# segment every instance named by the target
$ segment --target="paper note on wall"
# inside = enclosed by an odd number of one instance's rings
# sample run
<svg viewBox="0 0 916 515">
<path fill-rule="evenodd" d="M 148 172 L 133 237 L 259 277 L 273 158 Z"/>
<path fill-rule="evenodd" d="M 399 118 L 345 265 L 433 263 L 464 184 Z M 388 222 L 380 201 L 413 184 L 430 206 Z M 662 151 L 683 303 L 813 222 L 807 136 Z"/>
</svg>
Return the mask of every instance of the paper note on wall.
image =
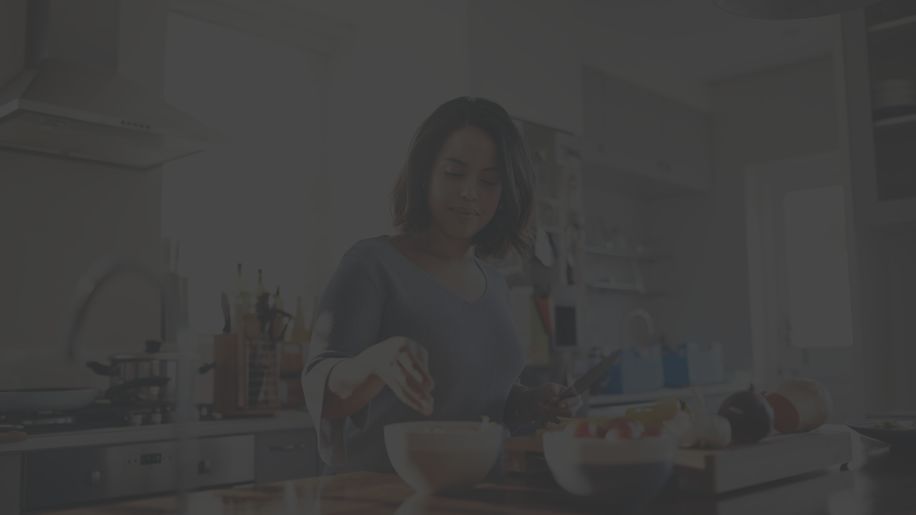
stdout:
<svg viewBox="0 0 916 515">
<path fill-rule="evenodd" d="M 544 326 L 536 304 L 533 300 L 529 299 L 530 327 L 531 336 L 528 357 L 528 364 L 532 366 L 545 366 L 550 364 L 550 337 Z"/>
</svg>

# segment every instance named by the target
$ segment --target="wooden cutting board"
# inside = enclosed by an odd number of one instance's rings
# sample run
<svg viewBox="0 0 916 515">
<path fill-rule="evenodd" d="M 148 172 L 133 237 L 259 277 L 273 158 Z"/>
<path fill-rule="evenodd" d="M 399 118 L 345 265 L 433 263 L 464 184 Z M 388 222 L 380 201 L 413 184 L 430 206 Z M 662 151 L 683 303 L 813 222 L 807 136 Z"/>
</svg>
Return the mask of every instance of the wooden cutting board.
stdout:
<svg viewBox="0 0 916 515">
<path fill-rule="evenodd" d="M 699 493 L 717 494 L 840 466 L 852 460 L 852 437 L 848 430 L 823 427 L 809 433 L 774 435 L 752 445 L 733 446 L 719 450 L 680 449 L 675 458 L 675 471 L 679 489 Z"/>
<path fill-rule="evenodd" d="M 852 460 L 852 435 L 846 428 L 825 426 L 809 433 L 778 435 L 771 436 L 753 445 L 734 445 L 720 450 L 688 449 L 678 449 L 675 459 L 675 475 L 679 490 L 707 494 L 718 494 L 840 466 Z M 538 475 L 548 473 L 544 458 L 540 435 L 509 438 L 505 444 L 504 463 L 508 472 Z"/>
</svg>

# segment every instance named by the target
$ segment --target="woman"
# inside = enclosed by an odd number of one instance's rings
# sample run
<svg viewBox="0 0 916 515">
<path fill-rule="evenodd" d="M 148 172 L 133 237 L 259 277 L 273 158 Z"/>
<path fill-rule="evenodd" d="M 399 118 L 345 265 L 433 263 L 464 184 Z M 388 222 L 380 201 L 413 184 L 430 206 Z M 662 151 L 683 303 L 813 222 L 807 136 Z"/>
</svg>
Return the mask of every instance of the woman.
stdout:
<svg viewBox="0 0 916 515">
<path fill-rule="evenodd" d="M 312 342 L 312 357 L 302 378 L 308 407 L 318 429 L 320 454 L 333 470 L 391 471 L 384 444 L 383 428 L 386 424 L 415 420 L 479 420 L 484 416 L 510 426 L 570 415 L 569 403 L 557 401 L 561 386 L 551 384 L 529 390 L 516 383 L 525 365 L 525 354 L 516 336 L 508 305 L 509 291 L 502 275 L 480 259 L 526 249 L 526 232 L 533 196 L 530 163 L 521 138 L 507 112 L 493 101 L 463 97 L 442 104 L 420 126 L 393 194 L 394 220 L 402 233 L 360 241 L 346 253 L 322 297 Z"/>
</svg>

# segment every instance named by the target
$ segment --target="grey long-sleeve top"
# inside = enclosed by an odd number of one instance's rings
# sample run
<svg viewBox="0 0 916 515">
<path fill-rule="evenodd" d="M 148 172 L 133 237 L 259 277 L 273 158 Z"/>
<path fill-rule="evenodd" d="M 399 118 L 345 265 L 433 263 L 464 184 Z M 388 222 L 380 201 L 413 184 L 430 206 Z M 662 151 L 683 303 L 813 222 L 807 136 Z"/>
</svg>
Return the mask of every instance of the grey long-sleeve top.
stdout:
<svg viewBox="0 0 916 515">
<path fill-rule="evenodd" d="M 508 287 L 502 275 L 492 266 L 476 260 L 486 279 L 486 292 L 476 301 L 467 301 L 448 289 L 430 273 L 420 268 L 395 248 L 386 235 L 357 242 L 344 256 L 322 296 L 308 363 L 302 377 L 307 407 L 317 429 L 320 455 L 332 472 L 360 470 L 391 471 L 384 443 L 384 426 L 391 423 L 428 419 L 400 401 L 387 387 L 361 411 L 345 419 L 331 421 L 320 418 L 329 372 L 341 359 L 354 356 L 369 346 L 394 335 L 414 339 L 428 351 L 430 372 L 434 380 L 434 410 L 429 420 L 480 420 L 483 415 L 495 421 L 502 421 L 506 401 L 525 364 L 525 353 L 519 343 L 510 312 Z"/>
</svg>

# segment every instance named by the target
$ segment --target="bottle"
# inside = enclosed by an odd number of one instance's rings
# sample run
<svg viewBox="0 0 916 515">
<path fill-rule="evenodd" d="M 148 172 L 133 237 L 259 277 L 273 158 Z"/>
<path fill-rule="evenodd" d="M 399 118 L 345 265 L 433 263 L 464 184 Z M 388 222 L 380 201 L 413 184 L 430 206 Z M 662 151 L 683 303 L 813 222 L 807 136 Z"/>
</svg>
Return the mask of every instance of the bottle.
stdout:
<svg viewBox="0 0 916 515">
<path fill-rule="evenodd" d="M 297 296 L 297 304 L 293 328 L 290 340 L 292 343 L 303 344 L 307 344 L 310 340 L 311 334 L 306 325 L 304 304 L 302 296 Z"/>
<path fill-rule="evenodd" d="M 278 284 L 274 296 L 274 300 L 273 307 L 278 311 L 282 311 L 285 309 L 283 300 L 280 293 L 280 288 Z"/>
<path fill-rule="evenodd" d="M 285 317 L 284 313 L 284 303 L 280 293 L 280 288 L 278 285 L 272 298 L 274 299 L 271 308 L 272 317 L 271 324 L 271 339 L 277 341 L 285 341 L 288 337 L 289 332 L 286 330 L 289 322 Z"/>
<path fill-rule="evenodd" d="M 252 308 L 251 295 L 246 283 L 244 276 L 242 263 L 237 263 L 236 287 L 233 318 L 234 318 L 232 325 L 239 333 L 243 332 L 245 316 L 250 313 Z"/>
<path fill-rule="evenodd" d="M 263 270 L 258 268 L 258 276 L 256 288 L 256 299 L 260 299 L 262 295 L 268 293 L 264 285 L 263 276 Z"/>
</svg>

